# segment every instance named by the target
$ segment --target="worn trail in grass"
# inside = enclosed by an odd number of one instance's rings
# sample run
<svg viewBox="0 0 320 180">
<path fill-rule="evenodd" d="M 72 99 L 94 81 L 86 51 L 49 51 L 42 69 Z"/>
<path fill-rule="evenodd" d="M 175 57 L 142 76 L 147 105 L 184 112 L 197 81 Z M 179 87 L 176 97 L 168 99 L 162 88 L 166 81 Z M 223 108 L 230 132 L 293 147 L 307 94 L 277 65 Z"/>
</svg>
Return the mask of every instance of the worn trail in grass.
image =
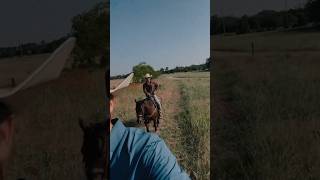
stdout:
<svg viewBox="0 0 320 180">
<path fill-rule="evenodd" d="M 179 162 L 188 172 L 193 174 L 198 179 L 208 179 L 209 175 L 209 126 L 210 122 L 209 113 L 209 73 L 198 73 L 179 73 L 161 76 L 157 81 L 160 83 L 160 88 L 157 94 L 161 99 L 163 110 L 163 118 L 160 122 L 160 125 L 158 133 L 164 140 L 170 149 L 177 158 Z M 131 127 L 137 127 L 145 129 L 144 125 L 136 123 L 135 104 L 134 99 L 139 99 L 144 98 L 141 84 L 133 84 L 126 88 L 116 94 L 117 106 L 115 116 L 119 117 L 123 120 L 125 125 Z M 154 128 L 150 125 L 151 132 L 154 132 Z"/>
<path fill-rule="evenodd" d="M 209 95 L 209 73 L 178 73 L 168 77 L 165 82 L 167 88 L 163 91 L 168 94 L 163 96 L 172 98 L 164 101 L 165 117 L 166 120 L 162 128 L 161 135 L 169 145 L 171 150 L 175 153 L 180 163 L 191 175 L 192 179 L 209 179 L 210 173 L 209 174 L 210 165 L 209 161 L 210 157 L 209 150 L 210 149 L 209 134 L 210 121 L 209 114 L 209 106 L 210 102 Z"/>
<path fill-rule="evenodd" d="M 168 80 L 167 78 L 160 81 L 163 85 L 159 94 L 160 97 L 162 97 L 163 115 L 163 119 L 160 125 L 160 136 L 162 136 L 171 150 L 172 150 L 177 157 L 180 162 L 182 159 L 182 154 L 179 148 L 178 148 L 180 140 L 181 135 L 180 131 L 181 132 L 180 128 L 178 124 L 177 117 L 181 110 L 179 105 L 180 99 L 180 93 L 177 85 L 177 81 L 172 79 Z"/>
</svg>

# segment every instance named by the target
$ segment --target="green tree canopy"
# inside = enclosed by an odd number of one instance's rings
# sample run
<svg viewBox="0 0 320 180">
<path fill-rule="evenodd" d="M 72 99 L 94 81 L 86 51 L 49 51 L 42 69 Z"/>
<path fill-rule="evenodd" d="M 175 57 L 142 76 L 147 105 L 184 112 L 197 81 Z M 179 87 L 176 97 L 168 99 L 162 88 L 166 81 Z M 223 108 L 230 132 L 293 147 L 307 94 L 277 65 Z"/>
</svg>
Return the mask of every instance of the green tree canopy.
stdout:
<svg viewBox="0 0 320 180">
<path fill-rule="evenodd" d="M 320 22 L 320 15 L 319 10 L 320 12 L 320 0 L 309 0 L 306 5 L 305 8 L 309 17 L 311 21 L 316 22 Z"/>
<path fill-rule="evenodd" d="M 74 66 L 90 66 L 99 64 L 101 66 L 105 67 L 107 61 L 109 50 L 109 2 L 100 2 L 92 9 L 76 16 L 72 20 L 72 25 L 73 35 L 77 38 L 77 42 L 74 51 Z"/>
<path fill-rule="evenodd" d="M 144 79 L 144 75 L 148 73 L 152 75 L 154 77 L 152 78 L 157 78 L 160 74 L 159 72 L 155 71 L 153 67 L 143 62 L 144 63 L 139 63 L 139 64 L 133 67 L 134 76 L 133 81 L 136 82 L 142 82 Z"/>
</svg>

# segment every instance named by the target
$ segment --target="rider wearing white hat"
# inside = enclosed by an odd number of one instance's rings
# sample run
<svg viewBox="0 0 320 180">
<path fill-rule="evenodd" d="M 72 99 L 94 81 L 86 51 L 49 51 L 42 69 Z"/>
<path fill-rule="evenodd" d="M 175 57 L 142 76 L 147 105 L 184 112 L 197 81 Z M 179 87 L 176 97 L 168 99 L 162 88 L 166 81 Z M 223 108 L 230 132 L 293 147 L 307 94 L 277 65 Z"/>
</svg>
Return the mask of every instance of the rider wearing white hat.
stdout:
<svg viewBox="0 0 320 180">
<path fill-rule="evenodd" d="M 160 100 L 155 93 L 158 90 L 159 84 L 151 80 L 152 76 L 152 75 L 148 73 L 144 75 L 146 81 L 145 82 L 143 85 L 143 91 L 147 97 L 147 98 L 151 98 L 156 104 L 159 111 L 160 119 L 162 119 L 162 109 Z"/>
<path fill-rule="evenodd" d="M 110 91 L 109 107 L 110 109 L 110 145 L 109 168 L 110 179 L 169 179 L 190 180 L 188 175 L 179 165 L 176 158 L 166 145 L 164 141 L 157 135 L 154 133 L 148 133 L 141 129 L 137 128 L 129 128 L 124 126 L 121 120 L 112 116 L 115 106 L 115 102 L 113 93 L 122 88 L 126 87 L 130 84 L 133 74 L 132 74 L 127 78 L 118 86 Z"/>
<path fill-rule="evenodd" d="M 145 78 L 151 78 L 152 76 L 152 74 L 151 76 L 148 72 L 145 76 Z"/>
</svg>

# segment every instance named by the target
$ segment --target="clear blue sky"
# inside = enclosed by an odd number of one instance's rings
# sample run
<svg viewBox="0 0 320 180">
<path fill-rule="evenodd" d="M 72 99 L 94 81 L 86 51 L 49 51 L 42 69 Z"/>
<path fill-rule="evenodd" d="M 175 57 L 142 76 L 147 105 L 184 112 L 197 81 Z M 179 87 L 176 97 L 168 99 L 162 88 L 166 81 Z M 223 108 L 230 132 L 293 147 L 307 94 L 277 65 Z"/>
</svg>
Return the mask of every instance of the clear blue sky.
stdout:
<svg viewBox="0 0 320 180">
<path fill-rule="evenodd" d="M 110 66 L 111 75 L 125 74 L 131 72 L 133 66 L 143 61 L 157 69 L 164 67 L 172 68 L 178 66 L 182 66 L 203 63 L 209 56 L 209 45 L 210 1 L 208 0 L 111 0 L 111 17 L 110 28 L 111 32 L 110 37 L 110 55 L 111 59 Z"/>
</svg>

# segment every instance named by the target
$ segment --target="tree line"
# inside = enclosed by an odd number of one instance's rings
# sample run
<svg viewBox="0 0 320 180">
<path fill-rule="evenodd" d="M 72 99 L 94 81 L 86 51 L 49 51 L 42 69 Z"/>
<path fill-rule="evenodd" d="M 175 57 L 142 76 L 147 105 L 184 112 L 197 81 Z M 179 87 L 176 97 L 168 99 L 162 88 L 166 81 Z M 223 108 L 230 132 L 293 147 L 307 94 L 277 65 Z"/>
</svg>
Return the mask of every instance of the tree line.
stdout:
<svg viewBox="0 0 320 180">
<path fill-rule="evenodd" d="M 282 11 L 266 10 L 261 11 L 258 13 L 250 16 L 244 15 L 241 17 L 227 16 L 221 17 L 217 15 L 211 16 L 210 23 L 210 34 L 212 35 L 228 33 L 244 34 L 245 33 L 260 32 L 276 30 L 296 28 L 300 27 L 304 27 L 317 26 L 320 21 L 320 0 L 310 0 L 302 7 L 298 8 L 294 8 L 287 10 Z"/>
<path fill-rule="evenodd" d="M 10 57 L 17 56 L 22 56 L 29 55 L 40 54 L 49 53 L 53 51 L 61 45 L 68 37 L 69 36 L 66 36 L 52 41 L 50 42 L 45 42 L 43 39 L 41 42 L 37 43 L 25 43 L 18 46 L 12 47 L 4 47 L 0 48 L 0 58 Z"/>
<path fill-rule="evenodd" d="M 33 55 L 37 54 L 50 53 L 59 47 L 68 37 L 73 36 L 77 39 L 75 47 L 72 52 L 73 60 L 73 67 L 102 67 L 106 68 L 107 60 L 109 56 L 109 0 L 105 2 L 101 2 L 97 4 L 90 10 L 77 15 L 72 18 L 72 28 L 70 33 L 65 36 L 55 40 L 48 42 L 43 41 L 36 43 L 35 42 L 29 43 L 24 43 L 20 45 L 13 47 L 4 47 L 0 48 L 0 58 L 12 57 L 17 56 Z"/>
<path fill-rule="evenodd" d="M 205 63 L 196 65 L 184 66 L 176 66 L 175 68 L 169 69 L 168 67 L 164 68 L 160 68 L 159 72 L 161 73 L 159 74 L 167 74 L 181 72 L 199 71 L 209 71 L 211 62 L 209 58 L 208 58 Z"/>
<path fill-rule="evenodd" d="M 132 72 L 135 74 L 133 80 L 133 82 L 142 82 L 146 73 L 152 74 L 153 78 L 156 78 L 162 74 L 167 74 L 181 72 L 201 71 L 209 71 L 211 64 L 211 63 L 212 62 L 210 58 L 207 59 L 206 59 L 205 63 L 196 65 L 184 66 L 177 66 L 174 68 L 169 69 L 169 67 L 161 68 L 158 70 L 154 70 L 154 69 L 150 64 L 149 66 L 146 62 L 142 62 L 136 65 L 132 68 Z M 120 75 L 112 76 L 111 75 L 110 80 L 118 79 L 122 79 L 125 78 L 130 74 L 124 74 Z"/>
</svg>

